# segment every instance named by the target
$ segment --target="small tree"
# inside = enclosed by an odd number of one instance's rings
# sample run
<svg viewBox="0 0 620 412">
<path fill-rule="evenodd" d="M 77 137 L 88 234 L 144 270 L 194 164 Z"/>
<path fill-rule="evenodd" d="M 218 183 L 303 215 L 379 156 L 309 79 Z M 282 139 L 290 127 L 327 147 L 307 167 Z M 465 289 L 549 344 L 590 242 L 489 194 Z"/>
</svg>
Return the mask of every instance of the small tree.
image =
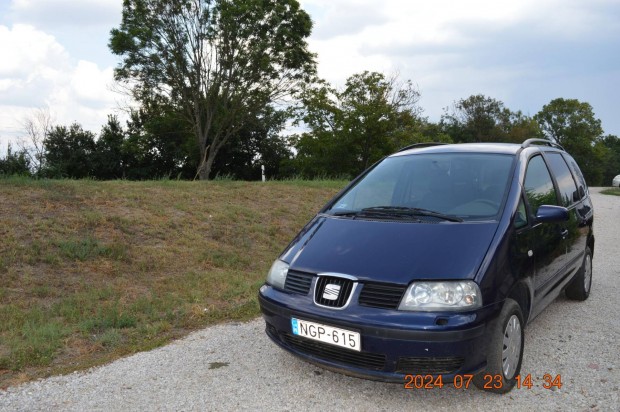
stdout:
<svg viewBox="0 0 620 412">
<path fill-rule="evenodd" d="M 101 132 L 95 146 L 95 151 L 92 157 L 93 159 L 92 172 L 94 178 L 101 179 L 115 179 L 122 178 L 124 174 L 123 154 L 122 150 L 125 137 L 125 132 L 122 127 L 116 116 L 110 115 L 107 122 L 102 128 Z"/>
<path fill-rule="evenodd" d="M 35 110 L 23 120 L 23 126 L 25 134 L 18 142 L 18 146 L 20 150 L 26 156 L 35 175 L 40 175 L 45 163 L 45 139 L 47 135 L 53 127 L 53 119 L 49 109 L 45 108 L 35 109 Z"/>
<path fill-rule="evenodd" d="M 28 154 L 24 149 L 17 152 L 14 152 L 10 143 L 7 148 L 7 153 L 4 159 L 0 158 L 0 176 L 20 175 L 27 176 L 31 176 L 30 167 L 30 162 Z"/>
<path fill-rule="evenodd" d="M 45 165 L 44 174 L 49 177 L 58 178 L 73 178 L 77 179 L 92 176 L 94 155 L 96 148 L 95 139 L 95 135 L 91 132 L 83 130 L 81 125 L 74 123 L 69 127 L 63 126 L 56 126 L 51 129 L 44 140 L 45 152 Z"/>
</svg>

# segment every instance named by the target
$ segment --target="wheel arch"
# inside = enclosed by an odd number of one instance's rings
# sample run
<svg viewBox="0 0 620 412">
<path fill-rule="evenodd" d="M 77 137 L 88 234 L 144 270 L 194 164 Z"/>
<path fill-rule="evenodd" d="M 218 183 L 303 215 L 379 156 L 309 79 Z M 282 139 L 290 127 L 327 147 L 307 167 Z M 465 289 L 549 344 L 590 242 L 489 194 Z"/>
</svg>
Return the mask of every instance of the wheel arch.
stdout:
<svg viewBox="0 0 620 412">
<path fill-rule="evenodd" d="M 513 287 L 507 297 L 508 298 L 515 300 L 520 307 L 522 312 L 525 324 L 527 324 L 529 319 L 532 307 L 532 301 L 530 289 L 525 282 L 517 282 Z"/>
</svg>

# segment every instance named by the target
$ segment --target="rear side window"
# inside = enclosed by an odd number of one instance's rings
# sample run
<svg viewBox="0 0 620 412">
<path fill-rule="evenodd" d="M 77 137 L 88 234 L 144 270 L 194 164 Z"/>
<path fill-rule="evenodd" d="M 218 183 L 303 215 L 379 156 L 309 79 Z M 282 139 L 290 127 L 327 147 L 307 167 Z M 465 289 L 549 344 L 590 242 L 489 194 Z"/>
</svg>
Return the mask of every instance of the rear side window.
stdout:
<svg viewBox="0 0 620 412">
<path fill-rule="evenodd" d="M 528 201 L 531 207 L 531 211 L 535 214 L 538 209 L 541 205 L 557 205 L 557 197 L 551 177 L 542 156 L 538 155 L 530 159 L 527 170 L 524 183 L 524 187 Z"/>
<path fill-rule="evenodd" d="M 588 188 L 587 187 L 585 180 L 581 171 L 574 159 L 568 154 L 564 153 L 563 156 L 571 169 L 580 187 L 584 189 L 582 193 L 587 193 Z"/>
<path fill-rule="evenodd" d="M 568 207 L 574 202 L 574 199 L 580 199 L 577 189 L 571 173 L 565 161 L 560 153 L 548 153 L 547 156 L 549 162 L 549 166 L 555 177 L 558 184 L 563 206 Z"/>
</svg>

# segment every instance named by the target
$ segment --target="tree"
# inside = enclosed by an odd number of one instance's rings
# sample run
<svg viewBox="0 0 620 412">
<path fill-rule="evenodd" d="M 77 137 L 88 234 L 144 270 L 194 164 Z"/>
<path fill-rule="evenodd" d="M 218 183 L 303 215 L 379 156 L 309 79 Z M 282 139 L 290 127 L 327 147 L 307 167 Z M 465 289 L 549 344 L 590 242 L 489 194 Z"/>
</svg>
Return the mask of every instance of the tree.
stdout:
<svg viewBox="0 0 620 412">
<path fill-rule="evenodd" d="M 575 142 L 583 140 L 593 143 L 603 132 L 601 125 L 601 121 L 595 117 L 592 106 L 588 103 L 580 101 L 576 99 L 568 99 L 558 98 L 553 100 L 542 108 L 543 109 L 534 116 L 546 138 L 554 141 L 563 146 L 569 146 Z"/>
<path fill-rule="evenodd" d="M 94 154 L 96 149 L 95 136 L 92 132 L 83 130 L 82 126 L 74 122 L 70 127 L 62 126 L 55 126 L 48 133 L 44 141 L 45 151 L 45 167 L 42 172 L 48 177 L 59 178 L 71 178 L 78 179 L 88 177 L 92 175 L 93 171 L 92 167 Z"/>
<path fill-rule="evenodd" d="M 306 88 L 301 94 L 301 105 L 298 109 L 299 122 L 306 126 L 310 131 L 293 137 L 293 143 L 298 151 L 296 161 L 301 173 L 310 176 L 323 175 L 356 175 L 376 161 L 400 147 L 419 139 L 418 133 L 424 120 L 419 117 L 421 111 L 417 104 L 420 96 L 411 81 L 399 82 L 397 76 L 387 77 L 380 73 L 366 71 L 348 78 L 343 90 L 339 91 L 322 81 L 311 87 Z"/>
<path fill-rule="evenodd" d="M 261 109 L 270 103 L 287 96 L 315 71 L 314 55 L 309 50 L 305 39 L 310 35 L 312 24 L 309 15 L 301 10 L 297 0 L 124 0 L 121 26 L 111 31 L 110 49 L 124 59 L 115 72 L 116 79 L 127 84 L 131 89 L 134 98 L 143 104 L 162 102 L 178 107 L 191 128 L 200 152 L 199 174 L 201 179 L 208 179 L 216 156 L 229 139 L 250 119 L 256 118 Z"/>
<path fill-rule="evenodd" d="M 293 157 L 286 138 L 280 135 L 290 115 L 289 111 L 277 110 L 267 105 L 259 117 L 248 123 L 233 136 L 221 150 L 221 154 L 216 160 L 213 166 L 214 173 L 221 175 L 228 175 L 241 180 L 261 180 L 261 166 L 265 166 L 265 174 L 270 179 L 284 178 L 285 172 L 281 164 Z"/>
<path fill-rule="evenodd" d="M 14 152 L 10 143 L 7 148 L 7 153 L 5 158 L 0 158 L 0 176 L 21 175 L 26 176 L 30 176 L 30 164 L 29 155 L 27 151 L 23 149 L 17 152 Z"/>
<path fill-rule="evenodd" d="M 556 142 L 564 147 L 575 159 L 579 165 L 589 186 L 599 185 L 602 180 L 606 150 L 604 146 L 596 143 L 603 132 L 600 120 L 595 117 L 592 107 L 589 103 L 581 102 L 576 99 L 570 99 L 556 98 L 546 105 L 534 116 L 546 138 Z"/>
<path fill-rule="evenodd" d="M 23 125 L 26 136 L 22 137 L 18 142 L 18 146 L 27 159 L 29 164 L 33 170 L 35 175 L 39 175 L 44 167 L 45 157 L 45 147 L 44 142 L 47 135 L 53 127 L 53 118 L 48 108 L 40 108 L 35 110 L 23 120 Z"/>
<path fill-rule="evenodd" d="M 158 104 L 152 103 L 132 112 L 128 122 L 127 139 L 123 142 L 122 154 L 124 169 L 126 173 L 125 178 L 139 180 L 169 177 L 192 179 L 195 175 L 195 165 L 199 159 L 198 149 L 191 138 L 192 133 L 176 108 L 162 102 Z"/>
<path fill-rule="evenodd" d="M 504 106 L 504 102 L 479 94 L 454 102 L 452 110 L 446 109 L 441 121 L 445 131 L 457 142 L 506 142 L 521 143 L 528 138 L 541 137 L 537 123 L 530 117 L 523 115 L 520 111 L 514 112 Z"/>
<path fill-rule="evenodd" d="M 102 180 L 122 178 L 125 174 L 123 158 L 123 144 L 125 140 L 125 132 L 122 127 L 116 116 L 110 115 L 107 123 L 103 126 L 99 137 L 96 143 L 95 152 L 93 156 L 93 176 Z"/>
<path fill-rule="evenodd" d="M 614 135 L 606 135 L 600 139 L 597 143 L 605 147 L 606 151 L 605 159 L 605 165 L 602 180 L 602 185 L 610 185 L 614 177 L 620 173 L 620 138 Z"/>
</svg>

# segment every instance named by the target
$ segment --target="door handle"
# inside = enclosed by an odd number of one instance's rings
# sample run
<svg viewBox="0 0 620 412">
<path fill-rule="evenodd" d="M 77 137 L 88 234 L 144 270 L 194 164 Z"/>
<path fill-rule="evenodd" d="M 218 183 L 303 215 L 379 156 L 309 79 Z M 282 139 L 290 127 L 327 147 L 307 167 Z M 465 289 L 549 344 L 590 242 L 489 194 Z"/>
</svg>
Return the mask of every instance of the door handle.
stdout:
<svg viewBox="0 0 620 412">
<path fill-rule="evenodd" d="M 569 232 L 568 229 L 563 229 L 560 233 L 562 237 L 562 239 L 566 239 L 566 236 L 567 238 Z"/>
</svg>

